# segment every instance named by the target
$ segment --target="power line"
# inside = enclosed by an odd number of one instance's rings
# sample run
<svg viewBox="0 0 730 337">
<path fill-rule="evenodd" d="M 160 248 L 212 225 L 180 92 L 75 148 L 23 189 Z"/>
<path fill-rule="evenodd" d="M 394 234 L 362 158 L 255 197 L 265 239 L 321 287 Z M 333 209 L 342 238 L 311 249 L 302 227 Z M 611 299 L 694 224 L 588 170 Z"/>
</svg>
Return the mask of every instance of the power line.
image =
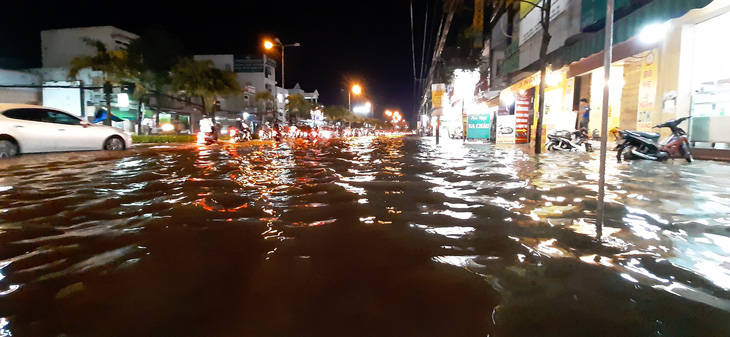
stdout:
<svg viewBox="0 0 730 337">
<path fill-rule="evenodd" d="M 445 21 L 443 25 L 443 30 L 440 31 L 438 45 L 434 52 L 427 80 L 426 85 L 423 89 L 423 95 L 422 101 L 420 107 L 424 107 L 426 103 L 426 99 L 427 97 L 426 92 L 433 80 L 433 69 L 435 65 L 443 50 L 451 23 L 452 22 L 455 10 L 455 1 L 451 0 L 449 4 L 448 10 L 448 14 Z"/>
<path fill-rule="evenodd" d="M 425 58 L 426 42 L 427 38 L 428 14 L 429 9 L 428 4 L 428 2 L 426 2 L 426 9 L 424 17 L 424 25 L 422 43 L 421 63 L 420 70 L 419 79 L 423 79 L 424 68 Z"/>
<path fill-rule="evenodd" d="M 439 25 L 437 30 L 434 35 L 433 29 L 437 26 L 434 24 L 436 15 L 436 2 L 439 0 L 434 0 L 434 9 L 433 13 L 431 29 L 429 33 L 429 41 L 427 50 L 431 51 L 435 48 L 434 44 L 434 40 L 438 40 L 439 34 L 442 28 L 446 13 L 443 11 L 439 21 Z M 431 64 L 428 60 L 423 64 L 424 68 L 422 73 L 429 69 Z M 419 91 L 420 92 L 424 90 L 423 86 L 426 84 L 422 80 L 420 84 Z M 424 78 L 422 75 L 422 79 Z"/>
<path fill-rule="evenodd" d="M 411 0 L 410 3 L 410 21 L 411 27 L 412 49 L 412 55 L 413 71 L 414 81 L 415 81 L 417 77 L 416 68 L 415 45 L 414 30 L 413 7 L 413 1 Z"/>
</svg>

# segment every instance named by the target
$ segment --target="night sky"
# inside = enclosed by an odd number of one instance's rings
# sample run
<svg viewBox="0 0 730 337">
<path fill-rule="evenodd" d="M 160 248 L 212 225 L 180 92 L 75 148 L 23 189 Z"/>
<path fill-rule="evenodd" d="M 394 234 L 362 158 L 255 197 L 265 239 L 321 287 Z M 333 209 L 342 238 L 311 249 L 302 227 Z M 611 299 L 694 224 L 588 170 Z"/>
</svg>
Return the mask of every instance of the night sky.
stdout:
<svg viewBox="0 0 730 337">
<path fill-rule="evenodd" d="M 179 39 L 188 54 L 244 54 L 259 55 L 263 53 L 262 40 L 265 36 L 277 36 L 286 44 L 300 42 L 302 46 L 286 48 L 286 86 L 291 89 L 297 81 L 305 91 L 319 90 L 321 103 L 346 105 L 348 81 L 361 83 L 367 96 L 375 105 L 376 118 L 385 109 L 399 109 L 407 115 L 409 121 L 413 121 L 414 82 L 412 61 L 409 0 L 305 0 L 291 1 L 211 0 L 191 2 L 181 1 L 170 2 L 149 0 L 111 1 L 58 0 L 54 1 L 28 0 L 2 0 L 0 6 L 0 57 L 22 58 L 29 67 L 40 67 L 40 30 L 86 26 L 110 25 L 141 35 L 145 30 L 153 27 L 162 28 Z M 425 7 L 441 9 L 441 0 L 415 0 L 414 5 L 417 68 L 420 63 Z M 429 59 L 432 52 L 427 50 L 426 55 Z M 440 10 L 435 18 L 440 18 Z"/>
</svg>

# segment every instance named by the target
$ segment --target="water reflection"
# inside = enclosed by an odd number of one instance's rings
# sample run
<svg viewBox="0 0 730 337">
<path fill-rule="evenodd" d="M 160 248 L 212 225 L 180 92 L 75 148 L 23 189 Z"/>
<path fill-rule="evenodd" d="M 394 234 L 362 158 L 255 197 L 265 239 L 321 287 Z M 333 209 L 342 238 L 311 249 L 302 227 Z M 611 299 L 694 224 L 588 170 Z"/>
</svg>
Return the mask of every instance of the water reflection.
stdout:
<svg viewBox="0 0 730 337">
<path fill-rule="evenodd" d="M 97 335 L 164 335 L 186 336 L 359 335 L 480 336 L 487 335 L 601 335 L 726 335 L 730 284 L 730 191 L 730 168 L 720 163 L 608 163 L 606 225 L 597 241 L 594 210 L 598 176 L 597 156 L 571 153 L 535 156 L 520 148 L 445 141 L 436 147 L 431 139 L 392 137 L 364 137 L 327 141 L 256 142 L 249 146 L 238 145 L 140 148 L 130 152 L 27 156 L 0 162 L 0 317 L 0 332 L 18 336 Z"/>
</svg>

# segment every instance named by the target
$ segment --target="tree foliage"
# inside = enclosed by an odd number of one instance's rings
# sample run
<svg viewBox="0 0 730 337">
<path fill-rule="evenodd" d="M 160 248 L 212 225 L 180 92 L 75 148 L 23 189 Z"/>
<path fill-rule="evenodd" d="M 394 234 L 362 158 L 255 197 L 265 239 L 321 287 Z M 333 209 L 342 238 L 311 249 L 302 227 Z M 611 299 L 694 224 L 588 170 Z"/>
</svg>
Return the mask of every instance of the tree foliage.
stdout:
<svg viewBox="0 0 730 337">
<path fill-rule="evenodd" d="M 81 70 L 89 68 L 95 71 L 101 71 L 105 81 L 116 83 L 120 82 L 126 78 L 130 77 L 130 73 L 128 65 L 128 55 L 126 50 L 108 50 L 105 44 L 101 41 L 88 38 L 81 38 L 86 44 L 96 49 L 96 54 L 92 56 L 87 56 L 77 57 L 72 60 L 69 70 L 68 77 L 75 79 Z"/>
<path fill-rule="evenodd" d="M 264 92 L 257 92 L 255 96 L 256 101 L 262 101 L 265 103 L 266 107 L 273 106 L 274 97 L 273 94 L 267 91 L 262 91 Z"/>
<path fill-rule="evenodd" d="M 126 50 L 108 50 L 105 44 L 100 41 L 84 37 L 82 40 L 88 45 L 96 48 L 96 54 L 92 56 L 85 56 L 77 57 L 72 60 L 68 75 L 69 78 L 76 78 L 81 70 L 89 68 L 95 71 L 101 71 L 104 81 L 107 116 L 105 124 L 110 126 L 112 121 L 111 110 L 111 89 L 113 84 L 118 84 L 131 76 L 128 65 L 128 55 Z"/>
<path fill-rule="evenodd" d="M 129 60 L 129 68 L 133 75 L 137 79 L 138 89 L 142 94 L 151 91 L 162 92 L 171 82 L 170 73 L 174 67 L 179 62 L 182 51 L 180 43 L 163 30 L 157 29 L 150 29 L 144 33 L 141 37 L 132 41 L 127 48 Z"/>
<path fill-rule="evenodd" d="M 207 109 L 213 106 L 217 97 L 236 93 L 242 91 L 235 78 L 235 74 L 229 71 L 213 68 L 213 61 L 199 61 L 186 58 L 173 67 L 171 82 L 173 90 L 183 93 L 191 97 L 201 97 L 203 108 L 203 113 L 207 114 Z"/>
<path fill-rule="evenodd" d="M 310 113 L 313 107 L 311 103 L 305 99 L 303 95 L 298 94 L 288 96 L 288 101 L 286 105 L 286 109 L 288 112 L 290 119 L 297 118 L 304 118 L 306 119 L 310 117 Z"/>
<path fill-rule="evenodd" d="M 347 107 L 342 106 L 338 105 L 328 106 L 324 107 L 322 111 L 324 116 L 331 121 L 337 121 L 341 122 L 348 121 L 349 118 L 354 115 L 349 111 Z"/>
</svg>

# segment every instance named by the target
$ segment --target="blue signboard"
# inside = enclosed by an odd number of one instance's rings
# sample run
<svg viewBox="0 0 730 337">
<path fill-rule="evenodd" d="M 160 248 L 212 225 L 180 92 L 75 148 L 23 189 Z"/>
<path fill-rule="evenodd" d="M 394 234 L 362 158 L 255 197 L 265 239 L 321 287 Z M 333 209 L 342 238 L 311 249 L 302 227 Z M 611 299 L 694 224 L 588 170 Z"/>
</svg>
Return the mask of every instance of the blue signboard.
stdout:
<svg viewBox="0 0 730 337">
<path fill-rule="evenodd" d="M 469 115 L 467 119 L 467 138 L 472 139 L 490 139 L 491 121 L 491 114 L 477 114 L 475 115 Z"/>
</svg>

